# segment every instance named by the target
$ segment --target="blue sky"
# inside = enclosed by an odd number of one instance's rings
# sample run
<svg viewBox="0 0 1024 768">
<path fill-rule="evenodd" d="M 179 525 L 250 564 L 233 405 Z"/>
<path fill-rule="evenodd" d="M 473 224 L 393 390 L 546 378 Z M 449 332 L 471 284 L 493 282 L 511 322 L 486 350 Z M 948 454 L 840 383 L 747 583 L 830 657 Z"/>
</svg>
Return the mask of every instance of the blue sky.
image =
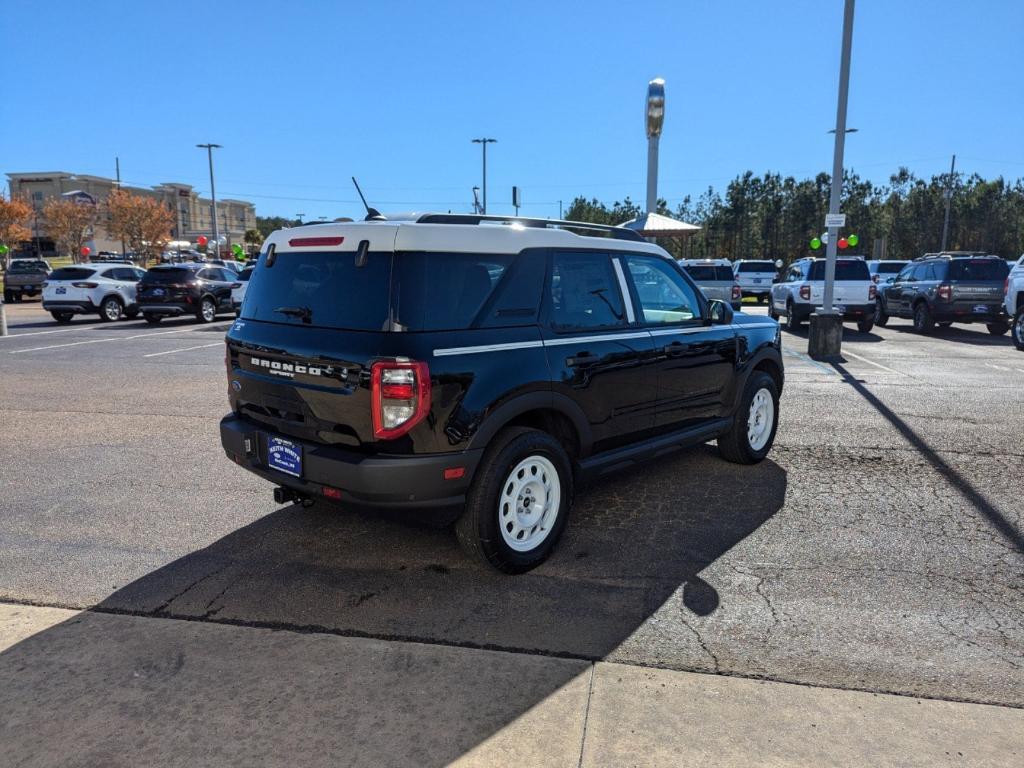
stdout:
<svg viewBox="0 0 1024 768">
<path fill-rule="evenodd" d="M 522 187 L 526 215 L 557 216 L 559 203 L 580 194 L 606 200 L 643 198 L 646 152 L 642 103 L 649 78 L 665 77 L 667 106 L 659 191 L 672 204 L 711 185 L 720 188 L 745 169 L 807 176 L 830 168 L 842 13 L 842 0 L 535 3 L 381 2 L 109 2 L 4 0 L 5 68 L 0 131 L 0 171 L 61 170 L 112 176 L 117 155 L 125 181 L 143 185 L 182 180 L 208 193 L 206 157 L 194 144 L 210 141 L 225 145 L 215 156 L 218 196 L 251 199 L 260 215 L 356 216 L 361 210 L 348 177 L 356 175 L 374 205 L 387 210 L 469 210 L 472 186 L 480 183 L 480 151 L 470 138 L 490 135 L 488 180 L 490 212 L 511 212 L 510 188 Z M 1024 30 L 1024 3 L 1008 0 L 859 0 L 854 31 L 849 124 L 860 129 L 847 142 L 847 166 L 879 184 L 901 164 L 922 175 L 944 172 L 954 151 L 960 168 L 987 176 L 1024 177 L 1024 98 L 1020 45 Z"/>
</svg>

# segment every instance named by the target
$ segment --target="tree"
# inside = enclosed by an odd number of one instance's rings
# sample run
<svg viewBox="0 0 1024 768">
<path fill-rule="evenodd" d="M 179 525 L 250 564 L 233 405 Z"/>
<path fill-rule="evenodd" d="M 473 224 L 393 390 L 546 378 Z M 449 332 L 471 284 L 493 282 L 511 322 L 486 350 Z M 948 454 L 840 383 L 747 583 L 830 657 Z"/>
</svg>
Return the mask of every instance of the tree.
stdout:
<svg viewBox="0 0 1024 768">
<path fill-rule="evenodd" d="M 32 213 L 31 207 L 22 200 L 14 198 L 9 201 L 0 191 L 0 243 L 11 249 L 17 244 L 31 237 L 31 233 L 26 225 Z M 5 271 L 9 264 L 13 250 L 8 250 L 3 257 Z"/>
<path fill-rule="evenodd" d="M 110 215 L 109 233 L 112 237 L 122 239 L 141 261 L 143 268 L 152 259 L 158 258 L 163 248 L 169 240 L 175 217 L 173 211 L 150 197 L 135 195 L 122 190 L 113 190 L 107 198 L 107 205 Z"/>
<path fill-rule="evenodd" d="M 244 233 L 243 240 L 250 248 L 250 252 L 255 252 L 262 243 L 265 238 L 263 234 L 257 229 L 249 229 Z"/>
<path fill-rule="evenodd" d="M 95 205 L 64 198 L 50 198 L 43 207 L 43 214 L 48 231 L 55 242 L 58 253 L 69 256 L 74 263 L 79 263 L 82 259 L 81 251 L 85 244 L 92 236 L 93 227 L 98 216 Z"/>
<path fill-rule="evenodd" d="M 290 219 L 278 216 L 270 217 L 264 217 L 256 216 L 257 228 L 264 239 L 276 230 L 297 226 L 301 223 L 296 219 Z"/>
</svg>

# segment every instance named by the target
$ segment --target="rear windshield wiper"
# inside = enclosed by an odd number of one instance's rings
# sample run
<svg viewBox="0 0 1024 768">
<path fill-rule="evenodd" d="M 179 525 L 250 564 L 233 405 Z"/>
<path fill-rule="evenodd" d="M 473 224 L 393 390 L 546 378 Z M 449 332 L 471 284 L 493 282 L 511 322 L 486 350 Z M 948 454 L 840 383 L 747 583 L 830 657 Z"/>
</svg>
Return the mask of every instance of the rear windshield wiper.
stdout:
<svg viewBox="0 0 1024 768">
<path fill-rule="evenodd" d="M 312 311 L 309 307 L 301 306 L 293 307 L 285 306 L 276 308 L 273 312 L 281 313 L 291 317 L 297 317 L 301 319 L 303 323 L 311 323 Z"/>
</svg>

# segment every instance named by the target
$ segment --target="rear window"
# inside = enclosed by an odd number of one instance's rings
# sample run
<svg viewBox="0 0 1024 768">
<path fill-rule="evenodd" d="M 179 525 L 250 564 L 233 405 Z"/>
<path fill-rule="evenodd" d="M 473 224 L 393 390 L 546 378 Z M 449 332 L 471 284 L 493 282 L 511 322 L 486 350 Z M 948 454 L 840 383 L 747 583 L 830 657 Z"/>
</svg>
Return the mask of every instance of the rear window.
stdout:
<svg viewBox="0 0 1024 768">
<path fill-rule="evenodd" d="M 774 263 L 770 261 L 746 261 L 739 264 L 737 272 L 742 273 L 749 273 L 753 272 L 766 273 L 770 273 L 774 274 L 777 270 Z"/>
<path fill-rule="evenodd" d="M 961 259 L 951 261 L 948 279 L 963 281 L 991 281 L 1000 282 L 1005 280 L 1009 271 L 1006 262 L 1001 259 Z"/>
<path fill-rule="evenodd" d="M 906 264 L 906 262 L 880 262 L 876 267 L 876 274 L 898 274 Z"/>
<path fill-rule="evenodd" d="M 840 281 L 866 281 L 870 280 L 869 270 L 865 262 L 860 260 L 837 260 L 835 280 Z M 825 279 L 825 260 L 812 263 L 809 279 L 811 281 L 821 281 Z"/>
<path fill-rule="evenodd" d="M 302 324 L 302 316 L 275 311 L 283 307 L 308 310 L 309 326 L 370 331 L 393 329 L 414 332 L 522 325 L 536 323 L 544 273 L 542 254 L 511 255 L 454 253 L 368 253 L 366 266 L 356 268 L 354 252 L 279 252 L 272 267 L 259 266 L 250 278 L 243 310 L 243 318 L 279 323 Z"/>
<path fill-rule="evenodd" d="M 10 263 L 9 273 L 28 273 L 47 272 L 48 270 L 45 262 L 39 261 L 15 260 Z"/>
<path fill-rule="evenodd" d="M 155 268 L 146 272 L 141 281 L 147 284 L 163 284 L 184 283 L 192 279 L 195 274 L 193 270 L 178 268 L 162 269 L 164 268 Z"/>
<path fill-rule="evenodd" d="M 94 269 L 82 267 L 64 267 L 55 269 L 49 276 L 47 280 L 54 281 L 79 280 L 87 278 L 91 276 L 95 273 Z"/>
<path fill-rule="evenodd" d="M 731 267 L 724 266 L 702 265 L 691 265 L 684 268 L 694 281 L 698 282 L 723 281 L 734 281 L 734 276 Z"/>
</svg>

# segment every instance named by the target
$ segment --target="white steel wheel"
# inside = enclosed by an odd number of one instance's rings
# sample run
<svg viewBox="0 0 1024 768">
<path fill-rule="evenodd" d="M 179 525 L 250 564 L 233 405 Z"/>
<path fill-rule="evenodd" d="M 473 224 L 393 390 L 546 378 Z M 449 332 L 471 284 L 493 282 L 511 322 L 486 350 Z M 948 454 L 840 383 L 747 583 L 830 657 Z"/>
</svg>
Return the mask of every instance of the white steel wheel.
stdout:
<svg viewBox="0 0 1024 768">
<path fill-rule="evenodd" d="M 561 489 L 559 475 L 553 463 L 545 456 L 533 455 L 519 462 L 508 475 L 499 495 L 498 504 L 498 523 L 505 545 L 517 552 L 530 552 L 542 544 L 552 531 L 558 516 L 561 502 Z"/>
<path fill-rule="evenodd" d="M 775 415 L 774 401 L 771 393 L 765 388 L 761 388 L 754 395 L 751 401 L 747 423 L 747 436 L 749 445 L 752 450 L 759 451 L 764 447 L 772 433 Z"/>
</svg>

